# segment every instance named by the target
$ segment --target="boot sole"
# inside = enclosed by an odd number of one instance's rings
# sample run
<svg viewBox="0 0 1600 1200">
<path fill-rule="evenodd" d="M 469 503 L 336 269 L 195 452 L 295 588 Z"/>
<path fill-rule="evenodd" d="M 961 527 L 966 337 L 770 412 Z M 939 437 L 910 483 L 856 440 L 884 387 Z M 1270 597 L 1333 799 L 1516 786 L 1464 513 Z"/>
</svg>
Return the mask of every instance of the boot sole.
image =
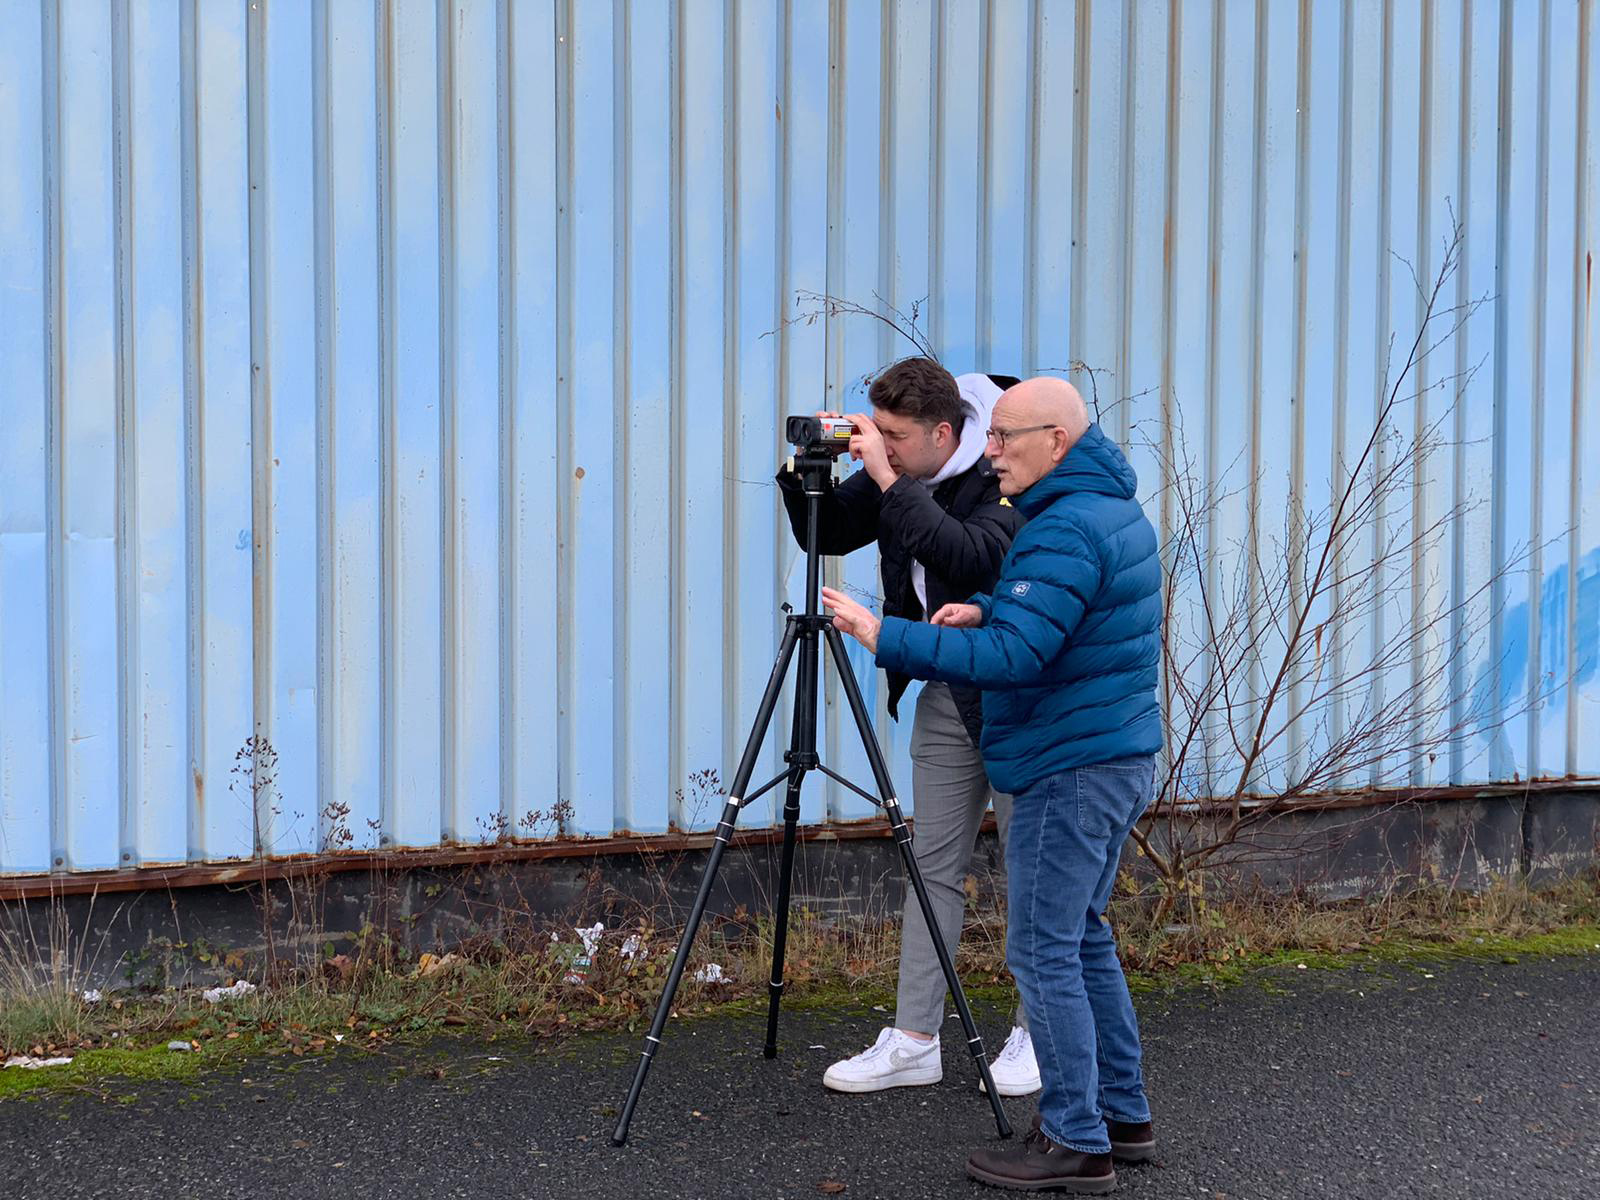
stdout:
<svg viewBox="0 0 1600 1200">
<path fill-rule="evenodd" d="M 1117 1182 L 1115 1173 L 1099 1178 L 1064 1177 L 1032 1181 L 1022 1181 L 993 1174 L 968 1162 L 967 1172 L 970 1177 L 987 1184 L 1005 1189 L 1035 1191 L 1053 1190 L 1079 1194 L 1106 1194 L 1115 1190 Z"/>
<path fill-rule="evenodd" d="M 1154 1159 L 1156 1152 L 1155 1143 L 1125 1143 L 1111 1142 L 1111 1155 L 1115 1161 L 1133 1164 L 1148 1162 Z"/>
<path fill-rule="evenodd" d="M 838 1080 L 825 1077 L 823 1081 L 825 1088 L 842 1093 L 859 1094 L 910 1086 L 928 1086 L 942 1082 L 942 1067 L 931 1070 L 901 1072 L 891 1079 L 853 1080 Z"/>
</svg>

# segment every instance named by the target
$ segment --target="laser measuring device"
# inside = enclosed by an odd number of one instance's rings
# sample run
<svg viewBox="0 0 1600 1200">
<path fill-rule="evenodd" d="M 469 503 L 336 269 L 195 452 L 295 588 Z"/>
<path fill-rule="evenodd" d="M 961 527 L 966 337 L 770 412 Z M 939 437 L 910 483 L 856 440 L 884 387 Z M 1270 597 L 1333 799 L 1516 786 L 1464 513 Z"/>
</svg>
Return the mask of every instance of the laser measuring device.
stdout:
<svg viewBox="0 0 1600 1200">
<path fill-rule="evenodd" d="M 842 418 L 807 415 L 791 415 L 786 418 L 785 437 L 800 453 L 816 452 L 836 457 L 849 451 L 850 438 L 858 431 L 852 423 Z"/>
</svg>

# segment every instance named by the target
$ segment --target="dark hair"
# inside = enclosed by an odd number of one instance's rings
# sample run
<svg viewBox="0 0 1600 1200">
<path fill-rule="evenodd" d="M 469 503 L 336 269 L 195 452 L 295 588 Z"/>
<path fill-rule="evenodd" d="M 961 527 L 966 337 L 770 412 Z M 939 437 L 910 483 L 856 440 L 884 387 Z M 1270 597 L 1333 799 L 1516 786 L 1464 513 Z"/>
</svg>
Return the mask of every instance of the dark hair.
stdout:
<svg viewBox="0 0 1600 1200">
<path fill-rule="evenodd" d="M 965 420 L 966 408 L 954 378 L 943 366 L 928 357 L 909 357 L 896 362 L 884 370 L 871 384 L 868 391 L 869 402 L 876 408 L 916 420 L 933 429 L 942 422 L 948 422 L 958 438 Z"/>
</svg>

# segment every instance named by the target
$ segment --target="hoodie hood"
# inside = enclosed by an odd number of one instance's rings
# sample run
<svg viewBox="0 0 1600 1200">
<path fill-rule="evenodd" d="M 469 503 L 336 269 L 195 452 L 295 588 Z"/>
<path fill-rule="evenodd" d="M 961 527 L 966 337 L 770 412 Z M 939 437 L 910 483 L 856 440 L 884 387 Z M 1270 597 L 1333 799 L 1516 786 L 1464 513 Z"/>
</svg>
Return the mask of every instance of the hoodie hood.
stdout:
<svg viewBox="0 0 1600 1200">
<path fill-rule="evenodd" d="M 1091 493 L 1126 499 L 1136 498 L 1137 475 L 1118 446 L 1102 432 L 1097 423 L 1092 425 L 1054 469 L 1014 499 L 1018 508 L 1030 518 L 1041 512 L 1062 496 L 1073 493 Z"/>
<path fill-rule="evenodd" d="M 994 407 L 1003 391 L 987 374 L 975 373 L 957 376 L 955 380 L 965 405 L 966 413 L 958 445 L 950 458 L 934 476 L 922 482 L 931 488 L 947 480 L 962 474 L 976 464 L 983 456 L 987 441 L 987 432 Z"/>
<path fill-rule="evenodd" d="M 954 377 L 967 411 L 958 446 L 944 465 L 932 478 L 920 482 L 930 489 L 969 470 L 983 458 L 992 411 L 1003 390 L 986 374 L 975 373 Z M 926 587 L 926 569 L 921 561 L 913 559 L 910 573 L 913 589 L 927 617 L 929 604 Z"/>
</svg>

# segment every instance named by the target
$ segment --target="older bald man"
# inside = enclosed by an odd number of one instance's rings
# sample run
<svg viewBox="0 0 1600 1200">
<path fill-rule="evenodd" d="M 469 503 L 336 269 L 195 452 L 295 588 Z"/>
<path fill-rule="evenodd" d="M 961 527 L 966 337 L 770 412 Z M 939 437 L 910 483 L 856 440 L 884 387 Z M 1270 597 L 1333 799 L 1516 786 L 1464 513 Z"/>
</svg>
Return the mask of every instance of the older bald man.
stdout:
<svg viewBox="0 0 1600 1200">
<path fill-rule="evenodd" d="M 1157 693 L 1161 612 L 1158 538 L 1135 497 L 1136 475 L 1119 449 L 1091 422 L 1081 396 L 1064 380 L 1038 377 L 1006 390 L 994 409 L 986 450 L 1005 494 L 1029 518 L 1007 555 L 993 593 L 941 608 L 928 624 L 875 616 L 837 591 L 822 592 L 838 628 L 862 641 L 885 670 L 983 689 L 983 758 L 995 787 L 1015 795 L 1007 858 L 1009 902 L 1008 959 L 1029 1013 L 1043 1087 L 1034 1130 L 1018 1148 L 977 1150 L 968 1160 L 969 1175 L 1000 1187 L 1097 1193 L 1116 1186 L 1112 1160 L 1141 1161 L 1155 1152 L 1136 1019 L 1112 934 L 1103 919 L 1128 833 L 1151 799 L 1162 728 Z"/>
</svg>

